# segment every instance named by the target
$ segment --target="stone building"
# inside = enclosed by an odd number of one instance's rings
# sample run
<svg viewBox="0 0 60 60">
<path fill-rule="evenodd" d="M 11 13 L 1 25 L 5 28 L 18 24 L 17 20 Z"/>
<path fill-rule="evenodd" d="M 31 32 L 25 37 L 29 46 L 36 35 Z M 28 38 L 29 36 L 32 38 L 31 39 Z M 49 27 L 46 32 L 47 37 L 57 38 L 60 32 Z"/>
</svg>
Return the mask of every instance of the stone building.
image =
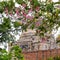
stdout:
<svg viewBox="0 0 60 60">
<path fill-rule="evenodd" d="M 44 41 L 39 37 L 41 36 L 36 36 L 35 33 L 37 31 L 28 29 L 27 32 L 23 32 L 20 37 L 20 39 L 15 43 L 17 44 L 21 47 L 23 51 L 31 51 L 44 50 L 53 49 L 57 47 L 56 42 L 54 38 L 54 37 L 51 36 L 48 40 L 44 40 Z"/>
</svg>

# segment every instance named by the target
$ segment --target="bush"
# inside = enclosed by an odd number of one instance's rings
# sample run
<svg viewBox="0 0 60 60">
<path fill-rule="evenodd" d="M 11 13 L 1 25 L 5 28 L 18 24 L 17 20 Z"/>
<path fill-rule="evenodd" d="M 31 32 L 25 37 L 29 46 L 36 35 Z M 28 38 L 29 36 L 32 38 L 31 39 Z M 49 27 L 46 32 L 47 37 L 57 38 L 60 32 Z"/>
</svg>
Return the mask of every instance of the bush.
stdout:
<svg viewBox="0 0 60 60">
<path fill-rule="evenodd" d="M 49 57 L 48 60 L 60 60 L 60 56 L 56 56 L 54 57 Z"/>
<path fill-rule="evenodd" d="M 54 60 L 60 60 L 60 56 L 56 56 L 55 58 L 54 56 Z"/>
<path fill-rule="evenodd" d="M 0 60 L 24 60 L 22 53 L 22 51 L 20 47 L 15 45 L 15 47 L 14 45 L 8 53 L 5 49 L 1 49 L 0 47 Z"/>
<path fill-rule="evenodd" d="M 51 57 L 49 57 L 48 60 L 53 60 L 53 58 Z"/>
</svg>

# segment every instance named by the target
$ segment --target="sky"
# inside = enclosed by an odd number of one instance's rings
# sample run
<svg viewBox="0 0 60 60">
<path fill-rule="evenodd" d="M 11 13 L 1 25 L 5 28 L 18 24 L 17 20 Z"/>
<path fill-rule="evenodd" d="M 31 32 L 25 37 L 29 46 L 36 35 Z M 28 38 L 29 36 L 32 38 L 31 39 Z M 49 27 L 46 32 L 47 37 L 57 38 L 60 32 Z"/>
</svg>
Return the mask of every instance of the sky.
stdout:
<svg viewBox="0 0 60 60">
<path fill-rule="evenodd" d="M 54 35 L 56 39 L 58 36 L 59 34 L 60 36 L 60 28 L 59 26 L 57 33 Z"/>
<path fill-rule="evenodd" d="M 60 1 L 58 0 L 51 0 L 54 2 Z M 45 0 L 40 0 L 43 1 L 47 1 Z"/>
</svg>

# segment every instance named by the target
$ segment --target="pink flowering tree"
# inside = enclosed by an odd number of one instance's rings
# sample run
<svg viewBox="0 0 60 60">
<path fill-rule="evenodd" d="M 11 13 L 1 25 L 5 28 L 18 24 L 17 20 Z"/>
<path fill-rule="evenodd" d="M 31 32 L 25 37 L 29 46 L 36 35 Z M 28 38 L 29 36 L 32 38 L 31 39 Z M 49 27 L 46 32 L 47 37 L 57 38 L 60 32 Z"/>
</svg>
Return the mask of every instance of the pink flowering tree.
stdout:
<svg viewBox="0 0 60 60">
<path fill-rule="evenodd" d="M 11 37 L 14 39 L 10 33 L 12 32 L 13 34 L 13 32 L 22 30 L 23 32 L 23 30 L 27 31 L 27 29 L 35 29 L 36 31 L 36 35 L 44 36 L 46 33 L 51 33 L 53 29 L 58 29 L 58 28 L 60 25 L 60 1 L 56 2 L 51 1 L 53 0 L 47 0 L 43 2 L 39 0 L 15 0 L 15 2 L 12 1 L 14 0 L 10 0 L 8 1 L 4 1 L 0 2 L 0 41 L 7 41 L 8 39 L 8 41 L 12 40 Z M 19 6 L 17 7 L 15 6 L 16 2 Z"/>
</svg>

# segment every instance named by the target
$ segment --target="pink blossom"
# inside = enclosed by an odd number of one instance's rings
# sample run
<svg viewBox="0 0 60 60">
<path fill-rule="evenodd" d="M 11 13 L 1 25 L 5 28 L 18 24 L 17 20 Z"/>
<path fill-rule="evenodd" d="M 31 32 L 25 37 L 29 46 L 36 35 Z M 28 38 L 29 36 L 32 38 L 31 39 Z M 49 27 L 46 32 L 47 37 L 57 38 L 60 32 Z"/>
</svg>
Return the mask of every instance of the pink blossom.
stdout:
<svg viewBox="0 0 60 60">
<path fill-rule="evenodd" d="M 21 18 L 21 16 L 19 15 L 16 16 L 19 18 Z"/>
<path fill-rule="evenodd" d="M 45 38 L 42 38 L 42 41 L 40 42 L 45 43 L 46 42 Z"/>
<path fill-rule="evenodd" d="M 19 15 L 19 11 L 17 9 L 16 14 Z"/>
<path fill-rule="evenodd" d="M 23 10 L 22 9 L 22 14 L 26 19 L 26 15 L 27 15 L 25 11 Z"/>
<path fill-rule="evenodd" d="M 27 15 L 26 18 L 27 19 L 32 20 L 33 18 L 33 16 L 31 16 Z"/>
<path fill-rule="evenodd" d="M 25 13 L 25 11 L 23 10 L 20 12 Z"/>
<path fill-rule="evenodd" d="M 40 9 L 40 7 L 38 5 L 36 8 L 37 13 Z"/>
<path fill-rule="evenodd" d="M 27 14 L 25 13 L 23 13 L 23 15 L 25 18 Z"/>
<path fill-rule="evenodd" d="M 26 24 L 26 19 L 23 19 L 22 22 L 24 24 Z"/>
<path fill-rule="evenodd" d="M 9 9 L 5 8 L 5 13 L 8 14 L 8 10 Z"/>
<path fill-rule="evenodd" d="M 28 12 L 32 12 L 32 8 L 28 10 Z"/>
<path fill-rule="evenodd" d="M 10 13 L 11 17 L 13 14 L 11 11 Z"/>
<path fill-rule="evenodd" d="M 11 16 L 14 14 L 10 13 Z"/>
<path fill-rule="evenodd" d="M 24 3 L 22 5 L 25 9 L 27 5 Z"/>
<path fill-rule="evenodd" d="M 36 23 L 36 27 L 40 26 L 40 22 L 38 20 Z"/>
<path fill-rule="evenodd" d="M 17 15 L 19 15 L 19 8 L 16 8 L 15 10 Z"/>
<path fill-rule="evenodd" d="M 45 41 L 45 38 L 42 38 L 43 41 Z"/>
</svg>

